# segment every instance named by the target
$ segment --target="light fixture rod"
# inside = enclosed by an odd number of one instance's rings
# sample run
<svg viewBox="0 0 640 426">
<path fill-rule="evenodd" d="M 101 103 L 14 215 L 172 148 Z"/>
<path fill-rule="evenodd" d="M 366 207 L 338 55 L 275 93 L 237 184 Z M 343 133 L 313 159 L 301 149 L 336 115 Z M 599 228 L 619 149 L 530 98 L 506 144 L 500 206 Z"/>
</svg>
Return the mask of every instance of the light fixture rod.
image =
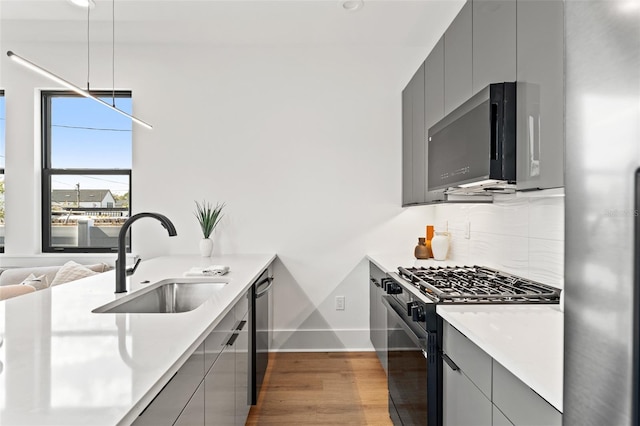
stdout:
<svg viewBox="0 0 640 426">
<path fill-rule="evenodd" d="M 83 89 L 54 74 L 47 70 L 20 56 L 11 51 L 7 51 L 7 56 L 17 63 L 67 88 L 84 97 L 89 98 L 127 117 L 136 123 L 148 129 L 154 128 L 149 124 L 115 107 L 95 96 Z"/>
</svg>

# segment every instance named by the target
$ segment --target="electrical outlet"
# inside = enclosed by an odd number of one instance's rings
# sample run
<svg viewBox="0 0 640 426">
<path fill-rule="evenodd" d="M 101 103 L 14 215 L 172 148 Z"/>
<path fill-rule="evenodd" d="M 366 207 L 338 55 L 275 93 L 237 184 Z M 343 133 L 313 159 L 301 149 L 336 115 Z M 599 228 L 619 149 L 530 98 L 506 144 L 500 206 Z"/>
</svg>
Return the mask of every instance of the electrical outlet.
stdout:
<svg viewBox="0 0 640 426">
<path fill-rule="evenodd" d="M 464 225 L 464 238 L 466 239 L 470 239 L 470 223 L 468 220 Z"/>
<path fill-rule="evenodd" d="M 335 299 L 335 309 L 338 310 L 345 310 L 345 296 L 336 296 Z"/>
</svg>

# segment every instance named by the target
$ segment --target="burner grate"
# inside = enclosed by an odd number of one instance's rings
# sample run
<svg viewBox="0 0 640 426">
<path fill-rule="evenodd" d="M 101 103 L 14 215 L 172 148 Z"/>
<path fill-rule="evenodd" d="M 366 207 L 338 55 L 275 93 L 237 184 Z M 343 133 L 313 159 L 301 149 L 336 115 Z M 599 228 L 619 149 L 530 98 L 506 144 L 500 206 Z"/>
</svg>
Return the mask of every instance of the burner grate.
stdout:
<svg viewBox="0 0 640 426">
<path fill-rule="evenodd" d="M 436 302 L 449 303 L 559 303 L 560 290 L 556 288 L 527 279 L 486 267 L 474 265 L 475 266 L 447 267 L 422 267 L 398 268 L 401 277 L 410 282 L 424 294 Z"/>
</svg>

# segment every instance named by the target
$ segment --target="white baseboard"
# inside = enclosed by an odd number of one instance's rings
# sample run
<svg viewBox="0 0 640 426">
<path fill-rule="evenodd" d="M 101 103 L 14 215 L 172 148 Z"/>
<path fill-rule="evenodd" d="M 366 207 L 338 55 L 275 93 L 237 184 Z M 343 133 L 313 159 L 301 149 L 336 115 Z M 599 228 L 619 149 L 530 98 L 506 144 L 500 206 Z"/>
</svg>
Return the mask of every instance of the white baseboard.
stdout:
<svg viewBox="0 0 640 426">
<path fill-rule="evenodd" d="M 271 351 L 276 352 L 331 352 L 374 351 L 370 339 L 368 329 L 348 329 L 344 330 L 314 329 L 282 330 L 274 330 Z"/>
</svg>

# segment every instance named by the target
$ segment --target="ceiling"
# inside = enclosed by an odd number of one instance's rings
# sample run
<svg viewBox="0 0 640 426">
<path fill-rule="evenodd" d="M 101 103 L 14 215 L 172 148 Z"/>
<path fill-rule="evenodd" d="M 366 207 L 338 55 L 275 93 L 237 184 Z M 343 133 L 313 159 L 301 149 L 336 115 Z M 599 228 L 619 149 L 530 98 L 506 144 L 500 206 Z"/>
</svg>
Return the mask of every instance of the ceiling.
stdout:
<svg viewBox="0 0 640 426">
<path fill-rule="evenodd" d="M 434 45 L 462 6 L 465 0 L 364 0 L 364 7 L 356 12 L 345 11 L 340 0 L 115 0 L 115 38 L 118 43 L 176 43 L 228 45 L 267 45 L 396 46 L 400 47 L 421 46 L 430 47 Z M 84 42 L 87 36 L 87 10 L 73 5 L 67 0 L 0 0 L 0 36 L 3 41 L 48 42 Z M 91 42 L 110 42 L 112 38 L 112 0 L 95 0 L 97 6 L 90 11 Z"/>
</svg>

